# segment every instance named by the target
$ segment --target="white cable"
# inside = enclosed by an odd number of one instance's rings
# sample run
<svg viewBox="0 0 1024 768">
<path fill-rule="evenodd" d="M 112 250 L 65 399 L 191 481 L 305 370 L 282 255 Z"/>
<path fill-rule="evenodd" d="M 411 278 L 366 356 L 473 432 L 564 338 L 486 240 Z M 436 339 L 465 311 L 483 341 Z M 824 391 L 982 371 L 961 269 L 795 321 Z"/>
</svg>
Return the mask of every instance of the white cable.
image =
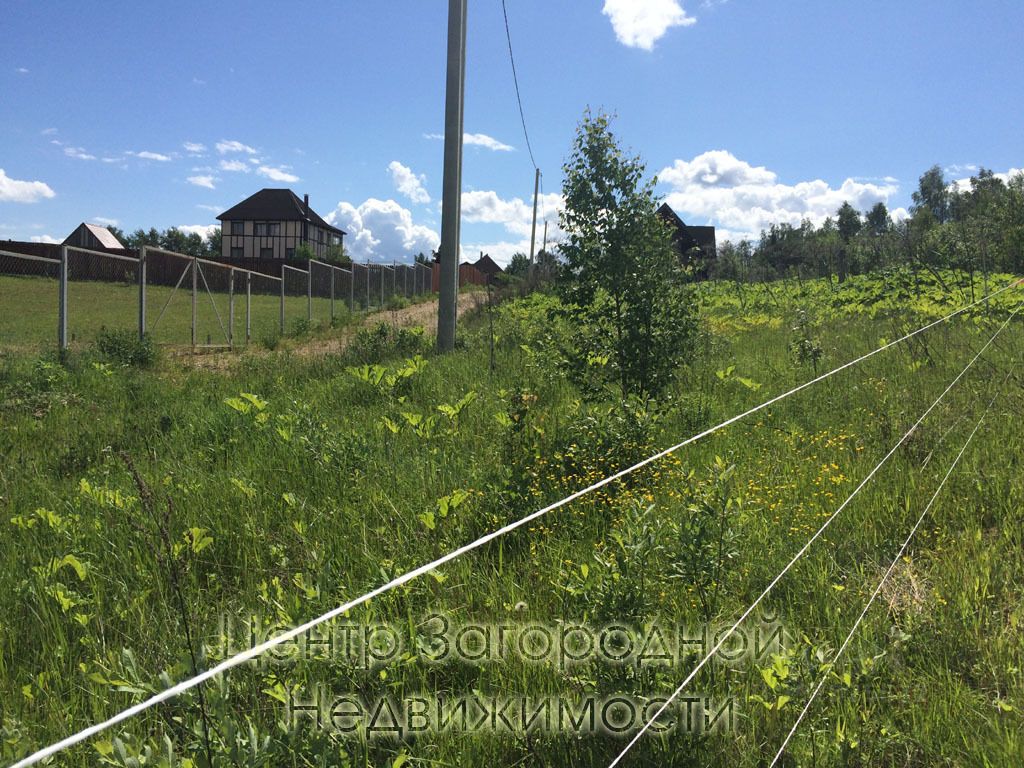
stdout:
<svg viewBox="0 0 1024 768">
<path fill-rule="evenodd" d="M 106 720 L 83 729 L 13 764 L 10 768 L 26 768 L 87 739 L 229 670 L 257 657 L 272 648 L 285 643 L 326 622 L 338 617 L 372 599 L 431 571 L 593 491 L 597 490 L 751 415 L 929 329 L 1011 288 L 1024 283 L 1024 277 L 987 296 L 919 329 L 815 378 L 635 464 L 484 536 L 398 577 L 320 616 L 223 661 L 214 666 L 116 714 Z"/>
<path fill-rule="evenodd" d="M 828 674 L 835 666 L 845 651 L 868 611 L 880 593 L 922 523 L 981 426 L 998 396 L 998 390 L 989 403 L 967 440 L 954 460 L 887 570 L 832 660 L 826 666 L 825 671 L 775 756 L 769 768 L 774 768 L 782 756 L 786 748 L 828 678 Z M 1012 368 L 1001 385 L 1005 386 L 1012 372 Z"/>
<path fill-rule="evenodd" d="M 801 548 L 736 621 L 720 638 L 683 681 L 607 767 L 614 768 L 644 734 L 679 695 L 686 686 L 715 654 L 793 566 L 867 484 L 887 461 L 903 444 L 953 387 L 961 379 L 1001 333 L 1024 305 L 1022 301 L 993 336 L 901 438 L 897 443 L 870 472 L 846 499 Z"/>
</svg>

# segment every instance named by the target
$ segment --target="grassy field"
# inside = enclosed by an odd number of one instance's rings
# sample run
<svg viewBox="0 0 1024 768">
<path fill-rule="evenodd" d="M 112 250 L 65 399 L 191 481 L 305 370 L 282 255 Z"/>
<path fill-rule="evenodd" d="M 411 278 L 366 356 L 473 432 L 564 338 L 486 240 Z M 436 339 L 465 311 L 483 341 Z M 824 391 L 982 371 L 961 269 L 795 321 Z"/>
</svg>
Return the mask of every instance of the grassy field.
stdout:
<svg viewBox="0 0 1024 768">
<path fill-rule="evenodd" d="M 221 370 L 191 370 L 167 358 L 151 369 L 125 368 L 83 346 L 63 366 L 46 356 L 5 353 L 0 362 L 0 671 L 1 749 L 7 763 L 189 676 L 195 647 L 204 667 L 282 627 L 301 623 L 481 535 L 969 302 L 972 290 L 950 273 L 937 280 L 900 274 L 855 278 L 836 291 L 823 282 L 700 286 L 702 332 L 668 396 L 648 406 L 586 400 L 559 370 L 559 340 L 574 331 L 546 317 L 554 298 L 537 294 L 464 322 L 459 351 L 435 357 L 421 335 L 407 331 L 365 330 L 344 354 L 311 359 L 284 352 L 246 357 Z M 606 765 L 627 742 L 615 733 L 421 731 L 395 735 L 379 710 L 378 733 L 339 733 L 288 708 L 352 693 L 367 708 L 417 697 L 556 699 L 583 712 L 588 697 L 645 700 L 669 694 L 695 665 L 696 637 L 730 625 L 986 343 L 1024 297 L 1019 288 L 760 412 L 361 607 L 340 622 L 352 646 L 311 643 L 284 660 L 248 665 L 67 752 L 56 765 L 206 765 L 208 747 L 217 766 Z M 1024 749 L 1024 496 L 1021 353 L 1023 322 L 1017 317 L 766 599 L 756 621 L 776 643 L 707 665 L 687 690 L 689 705 L 668 720 L 696 725 L 642 738 L 624 765 L 755 767 L 767 763 L 991 398 L 994 407 L 790 747 L 784 766 L 1019 766 Z M 566 634 L 580 624 L 609 642 L 575 660 L 512 641 L 471 663 L 485 637 Z M 462 631 L 463 653 L 442 654 Z M 244 622 L 255 615 L 262 627 L 250 638 Z M 400 653 L 373 642 L 400 638 Z M 741 636 L 755 644 L 755 622 Z"/>
<path fill-rule="evenodd" d="M 52 278 L 0 276 L 0 349 L 17 350 L 45 349 L 57 343 L 58 280 Z M 94 341 L 101 329 L 138 329 L 138 288 L 135 284 L 92 281 L 70 281 L 68 296 L 68 337 L 71 344 L 80 348 Z M 149 286 L 147 290 L 147 328 L 157 344 L 184 346 L 191 344 L 191 282 L 188 278 L 181 287 Z M 237 343 L 245 343 L 245 288 L 237 289 L 233 317 L 226 287 L 207 292 L 200 283 L 197 304 L 197 345 L 226 346 L 229 329 Z M 254 343 L 280 334 L 280 284 L 256 280 L 251 299 L 251 338 Z M 290 290 L 285 299 L 285 331 L 288 335 L 307 325 L 308 307 L 303 285 L 301 290 Z M 331 317 L 330 298 L 313 297 L 313 325 L 329 326 Z M 339 318 L 346 314 L 346 296 L 335 299 L 335 314 Z M 379 293 L 371 295 L 370 310 L 381 309 Z M 366 309 L 365 296 L 356 297 L 359 308 Z"/>
</svg>

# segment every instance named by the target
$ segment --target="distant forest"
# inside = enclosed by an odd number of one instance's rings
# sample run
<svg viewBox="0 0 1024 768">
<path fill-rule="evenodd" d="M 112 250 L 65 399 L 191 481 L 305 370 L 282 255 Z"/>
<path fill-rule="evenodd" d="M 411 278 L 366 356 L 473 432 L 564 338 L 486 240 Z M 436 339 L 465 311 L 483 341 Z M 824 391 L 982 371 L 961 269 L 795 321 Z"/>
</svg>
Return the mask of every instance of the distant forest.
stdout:
<svg viewBox="0 0 1024 768">
<path fill-rule="evenodd" d="M 762 232 L 759 242 L 719 243 L 716 257 L 706 267 L 711 278 L 748 281 L 768 280 L 788 276 L 830 278 L 843 282 L 848 275 L 901 266 L 932 270 L 947 268 L 968 272 L 1024 272 L 1024 173 L 1018 173 L 1006 180 L 983 168 L 968 183 L 952 184 L 947 181 L 938 165 L 921 175 L 909 217 L 895 222 L 882 202 L 862 213 L 846 202 L 818 228 L 806 220 L 799 226 L 777 224 Z"/>
</svg>

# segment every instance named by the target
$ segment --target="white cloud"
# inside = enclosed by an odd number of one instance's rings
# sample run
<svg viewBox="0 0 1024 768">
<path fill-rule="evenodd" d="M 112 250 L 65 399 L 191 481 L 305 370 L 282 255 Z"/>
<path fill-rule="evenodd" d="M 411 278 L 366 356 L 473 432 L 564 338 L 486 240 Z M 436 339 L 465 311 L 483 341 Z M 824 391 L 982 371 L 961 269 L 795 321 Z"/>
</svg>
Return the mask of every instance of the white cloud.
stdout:
<svg viewBox="0 0 1024 768">
<path fill-rule="evenodd" d="M 30 242 L 36 243 L 55 244 L 59 244 L 63 241 L 48 235 L 41 235 L 37 236 L 30 236 Z"/>
<path fill-rule="evenodd" d="M 116 226 L 120 223 L 117 219 L 105 217 L 95 217 L 92 219 L 92 223 L 95 223 L 105 227 Z"/>
<path fill-rule="evenodd" d="M 439 246 L 440 238 L 437 232 L 425 226 L 414 224 L 411 212 L 393 200 L 384 201 L 372 198 L 356 207 L 347 202 L 342 202 L 325 218 L 329 223 L 346 231 L 345 245 L 346 251 L 356 261 L 374 260 L 379 261 L 407 260 L 421 252 L 428 255 Z"/>
<path fill-rule="evenodd" d="M 511 234 L 528 237 L 532 228 L 533 207 L 532 200 L 528 202 L 519 198 L 503 199 L 495 191 L 469 191 L 462 194 L 462 217 L 465 222 L 476 223 L 500 224 Z M 563 197 L 556 193 L 548 193 L 540 196 L 538 203 L 538 234 L 542 228 L 544 215 L 550 222 L 557 221 L 557 214 L 563 207 Z M 549 236 L 553 233 L 549 225 Z"/>
<path fill-rule="evenodd" d="M 250 170 L 250 165 L 240 160 L 230 160 L 222 159 L 219 164 L 221 170 L 232 172 L 241 172 L 248 173 Z"/>
<path fill-rule="evenodd" d="M 677 0 L 605 0 L 602 13 L 609 17 L 618 41 L 626 46 L 639 48 L 649 51 L 653 49 L 654 45 L 670 28 L 678 26 L 689 26 L 696 23 L 696 19 L 688 15 Z"/>
<path fill-rule="evenodd" d="M 58 133 L 58 129 L 54 127 L 50 127 L 42 130 L 41 133 L 42 136 L 54 135 Z"/>
<path fill-rule="evenodd" d="M 261 175 L 278 182 L 292 183 L 300 181 L 299 177 L 280 168 L 265 166 L 259 166 L 257 172 Z"/>
<path fill-rule="evenodd" d="M 197 204 L 196 207 L 200 209 L 215 213 L 219 213 L 225 210 L 220 206 L 209 205 L 205 204 Z"/>
<path fill-rule="evenodd" d="M 205 152 L 207 148 L 204 144 L 195 142 L 185 142 L 183 145 L 184 149 L 190 154 L 197 155 Z"/>
<path fill-rule="evenodd" d="M 28 74 L 30 70 L 26 68 L 22 67 L 20 67 L 15 70 L 19 74 Z"/>
<path fill-rule="evenodd" d="M 198 175 L 196 176 L 191 176 L 187 178 L 188 182 L 193 185 L 210 189 L 215 189 L 216 178 L 210 175 Z"/>
<path fill-rule="evenodd" d="M 257 153 L 257 150 L 240 142 L 233 140 L 223 140 L 215 144 L 217 152 L 221 154 L 225 154 L 235 152 L 240 152 L 252 155 Z"/>
<path fill-rule="evenodd" d="M 683 219 L 693 224 L 711 222 L 736 238 L 757 239 L 761 231 L 773 224 L 787 223 L 797 227 L 806 218 L 816 226 L 834 214 L 844 201 L 861 211 L 869 210 L 876 202 L 888 203 L 900 190 L 895 180 L 878 183 L 857 181 L 849 177 L 837 189 L 822 180 L 803 181 L 792 185 L 780 183 L 776 174 L 764 167 L 752 165 L 723 150 L 705 152 L 690 161 L 677 160 L 658 174 L 660 182 L 672 188 L 665 200 Z"/>
<path fill-rule="evenodd" d="M 34 203 L 44 199 L 54 198 L 55 193 L 48 185 L 40 181 L 26 181 L 13 179 L 7 176 L 4 170 L 0 167 L 0 202 Z"/>
<path fill-rule="evenodd" d="M 80 147 L 74 147 L 68 146 L 64 148 L 64 153 L 69 157 L 82 160 L 94 160 L 97 158 L 94 155 L 90 154 Z M 52 143 L 60 145 L 55 139 Z"/>
<path fill-rule="evenodd" d="M 172 159 L 170 156 L 160 153 L 145 151 L 133 152 L 129 151 L 127 154 L 134 156 L 141 159 L 162 162 L 168 162 Z"/>
<path fill-rule="evenodd" d="M 493 151 L 514 151 L 514 147 L 499 141 L 485 134 L 478 133 L 474 134 L 465 133 L 463 141 L 465 145 L 476 146 L 480 146 Z"/>
<path fill-rule="evenodd" d="M 479 146 L 494 151 L 514 151 L 515 148 L 496 139 L 485 134 L 479 133 L 474 134 L 464 133 L 463 140 L 464 145 L 475 146 Z M 444 134 L 433 133 L 429 134 L 424 134 L 424 138 L 435 140 L 444 140 Z"/>
<path fill-rule="evenodd" d="M 392 161 L 388 167 L 397 191 L 406 197 L 414 203 L 425 204 L 431 201 L 430 196 L 423 186 L 426 181 L 426 175 L 417 175 L 409 168 L 397 161 Z"/>
<path fill-rule="evenodd" d="M 221 229 L 220 224 L 208 225 L 200 225 L 179 225 L 177 229 L 186 234 L 199 234 L 204 240 L 208 240 L 213 234 Z"/>
</svg>

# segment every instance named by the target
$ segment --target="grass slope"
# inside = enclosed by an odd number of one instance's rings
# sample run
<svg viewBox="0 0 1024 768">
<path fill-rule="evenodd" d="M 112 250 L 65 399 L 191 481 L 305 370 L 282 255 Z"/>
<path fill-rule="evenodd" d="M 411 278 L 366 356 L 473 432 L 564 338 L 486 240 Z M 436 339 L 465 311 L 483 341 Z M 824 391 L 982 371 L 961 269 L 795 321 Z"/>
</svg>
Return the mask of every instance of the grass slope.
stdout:
<svg viewBox="0 0 1024 768">
<path fill-rule="evenodd" d="M 472 321 L 456 354 L 434 358 L 414 333 L 365 332 L 343 356 L 308 359 L 284 353 L 245 360 L 228 371 L 183 370 L 169 361 L 153 370 L 122 369 L 83 350 L 64 367 L 45 359 L 7 355 L 0 366 L 0 564 L 0 688 L 3 758 L 10 761 L 189 675 L 186 627 L 206 645 L 206 664 L 224 655 L 223 618 L 259 615 L 267 625 L 299 623 L 592 481 L 810 378 L 813 366 L 793 358 L 798 309 L 825 371 L 950 310 L 970 292 L 898 276 L 856 279 L 836 293 L 823 284 L 700 288 L 705 331 L 665 402 L 650 410 L 585 402 L 557 368 L 557 339 L 573 332 L 546 318 L 547 296 L 511 302 L 497 310 L 493 364 L 487 318 Z M 988 309 L 945 324 L 724 430 L 628 480 L 582 499 L 367 605 L 349 618 L 357 626 L 388 624 L 409 640 L 405 652 L 369 669 L 346 655 L 247 666 L 203 690 L 216 765 L 367 765 L 414 765 L 605 765 L 626 742 L 615 735 L 425 733 L 394 739 L 341 738 L 308 725 L 288 729 L 286 704 L 323 686 L 374 701 L 383 696 L 659 696 L 672 690 L 694 664 L 691 657 L 670 665 L 633 653 L 626 662 L 532 663 L 513 652 L 477 664 L 424 662 L 430 614 L 442 611 L 453 624 L 624 624 L 642 638 L 647 624 L 693 631 L 730 624 L 975 354 L 1023 296 L 1018 288 Z M 770 757 L 991 396 L 997 403 L 796 739 L 786 765 L 1018 765 L 1024 746 L 1024 574 L 1021 374 L 1001 385 L 1024 345 L 1017 319 L 765 601 L 787 633 L 780 653 L 707 666 L 690 688 L 736 708 L 732 732 L 650 736 L 637 745 L 627 765 L 759 766 Z M 193 692 L 61 757 L 59 764 L 163 765 L 206 764 L 200 700 Z M 129 457 L 155 500 L 149 513 L 123 456 Z"/>
</svg>

